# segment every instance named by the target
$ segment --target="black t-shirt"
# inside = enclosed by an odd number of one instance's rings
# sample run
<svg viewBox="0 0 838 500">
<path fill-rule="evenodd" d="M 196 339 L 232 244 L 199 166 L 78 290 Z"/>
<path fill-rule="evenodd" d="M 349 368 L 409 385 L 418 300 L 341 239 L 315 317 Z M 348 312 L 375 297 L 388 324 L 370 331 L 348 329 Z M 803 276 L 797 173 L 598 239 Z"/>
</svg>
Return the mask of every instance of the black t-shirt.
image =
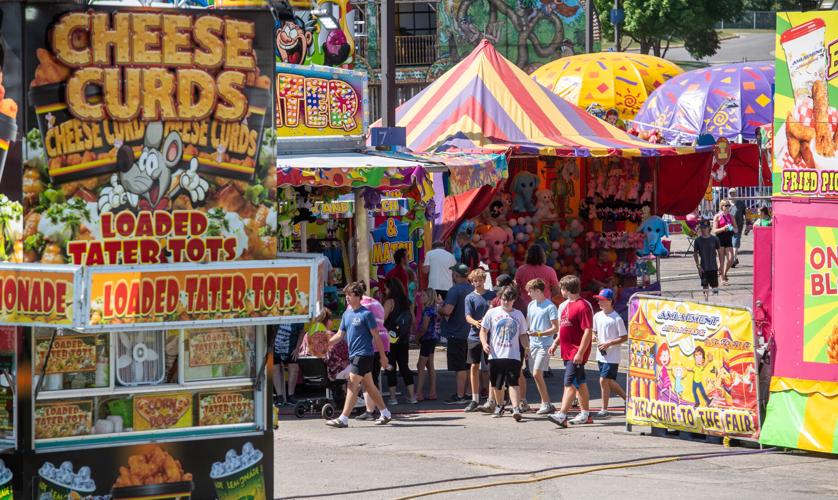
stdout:
<svg viewBox="0 0 838 500">
<path fill-rule="evenodd" d="M 462 263 L 469 267 L 470 271 L 476 269 L 479 265 L 479 256 L 477 250 L 470 243 L 462 247 L 461 263 Z"/>
<path fill-rule="evenodd" d="M 700 236 L 694 240 L 694 252 L 699 255 L 699 264 L 704 271 L 718 271 L 717 251 L 721 246 L 719 238 L 714 235 L 711 235 L 705 238 L 705 237 Z"/>
</svg>

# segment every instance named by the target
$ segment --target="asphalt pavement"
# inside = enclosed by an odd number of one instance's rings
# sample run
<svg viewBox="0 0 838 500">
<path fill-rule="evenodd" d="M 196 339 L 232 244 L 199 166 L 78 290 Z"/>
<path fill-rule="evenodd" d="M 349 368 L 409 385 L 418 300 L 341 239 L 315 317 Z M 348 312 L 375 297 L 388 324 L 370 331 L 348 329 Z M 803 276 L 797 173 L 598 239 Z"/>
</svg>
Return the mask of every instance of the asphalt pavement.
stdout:
<svg viewBox="0 0 838 500">
<path fill-rule="evenodd" d="M 723 40 L 719 51 L 711 57 L 698 60 L 693 57 L 682 47 L 670 48 L 665 55 L 666 59 L 674 61 L 693 61 L 709 63 L 713 65 L 749 61 L 774 61 L 775 53 L 775 32 L 744 31 L 739 33 L 737 37 Z"/>
<path fill-rule="evenodd" d="M 437 492 L 427 498 L 603 498 L 798 498 L 838 496 L 838 483 L 833 479 L 838 462 L 828 456 L 778 450 L 761 450 L 756 445 L 736 442 L 729 448 L 718 444 L 650 436 L 648 428 L 634 426 L 633 432 L 626 432 L 622 399 L 611 397 L 612 416 L 589 425 L 561 429 L 531 411 L 520 424 L 508 416 L 496 420 L 487 414 L 464 414 L 461 406 L 445 406 L 438 401 L 409 405 L 401 398 L 402 403 L 392 408 L 395 417 L 388 426 L 375 426 L 371 423 L 352 421 L 348 429 L 328 429 L 320 417 L 295 418 L 288 407 L 283 407 L 276 437 L 275 496 L 283 498 L 343 498 L 386 499 Z M 683 256 L 687 241 L 681 236 L 674 236 L 672 257 L 662 259 L 661 272 L 664 295 L 702 300 L 692 255 Z M 750 306 L 752 272 L 751 237 L 745 237 L 739 266 L 731 273 L 731 282 L 713 302 Z M 445 369 L 445 351 L 439 348 L 435 357 L 439 372 L 440 400 L 453 392 L 453 376 Z M 562 369 L 558 360 L 551 361 L 553 377 L 547 380 L 553 403 L 560 401 Z M 592 362 L 587 370 L 593 410 L 601 406 L 596 369 Z M 528 401 L 537 404 L 534 384 L 529 384 Z M 622 369 L 618 381 L 625 385 L 625 374 Z M 454 490 L 477 486 L 481 489 Z"/>
</svg>

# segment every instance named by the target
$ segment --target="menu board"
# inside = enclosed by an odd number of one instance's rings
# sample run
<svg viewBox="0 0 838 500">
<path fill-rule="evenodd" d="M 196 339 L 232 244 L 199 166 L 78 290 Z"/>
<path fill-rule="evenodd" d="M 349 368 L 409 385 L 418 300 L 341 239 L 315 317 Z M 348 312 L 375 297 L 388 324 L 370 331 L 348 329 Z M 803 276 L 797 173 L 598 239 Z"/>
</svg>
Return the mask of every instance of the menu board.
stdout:
<svg viewBox="0 0 838 500">
<path fill-rule="evenodd" d="M 133 424 L 136 431 L 191 427 L 193 422 L 192 394 L 187 392 L 180 393 L 158 394 L 151 395 L 135 396 L 133 402 Z"/>
<path fill-rule="evenodd" d="M 45 374 L 59 374 L 84 372 L 96 370 L 97 358 L 96 335 L 79 335 L 77 336 L 64 336 L 55 338 L 50 349 L 50 338 L 45 338 L 37 341 L 36 346 L 37 359 L 36 372 L 43 372 L 43 364 L 48 351 L 49 353 L 49 360 L 46 367 Z"/>
<path fill-rule="evenodd" d="M 24 258 L 31 262 L 86 265 L 148 264 L 269 259 L 276 254 L 275 191 L 271 185 L 276 176 L 272 145 L 266 140 L 272 127 L 273 37 L 257 35 L 273 32 L 273 18 L 268 11 L 162 10 L 92 5 L 82 10 L 76 5 L 43 2 L 26 6 L 25 77 L 29 90 L 26 137 L 29 145 L 24 165 Z"/>
<path fill-rule="evenodd" d="M 254 422 L 254 403 L 252 390 L 237 390 L 235 391 L 224 391 L 208 393 L 202 393 L 198 395 L 199 405 L 199 417 L 198 426 L 204 426 L 247 423 Z"/>
<path fill-rule="evenodd" d="M 80 436 L 91 434 L 93 426 L 93 400 L 68 400 L 63 402 L 36 403 L 34 412 L 35 416 L 35 439 L 45 439 Z"/>
<path fill-rule="evenodd" d="M 185 334 L 187 338 L 186 347 L 189 356 L 188 366 L 193 367 L 217 365 L 226 365 L 244 362 L 247 351 L 247 343 L 245 338 L 237 332 L 224 329 L 213 329 L 194 332 L 188 329 Z"/>
</svg>

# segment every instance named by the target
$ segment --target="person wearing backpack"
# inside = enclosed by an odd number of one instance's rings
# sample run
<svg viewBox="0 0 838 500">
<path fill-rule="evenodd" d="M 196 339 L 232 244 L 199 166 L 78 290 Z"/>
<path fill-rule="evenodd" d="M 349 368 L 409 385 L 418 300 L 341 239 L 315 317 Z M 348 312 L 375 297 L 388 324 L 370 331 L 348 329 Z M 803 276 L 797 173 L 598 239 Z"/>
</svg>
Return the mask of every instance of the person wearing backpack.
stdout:
<svg viewBox="0 0 838 500">
<path fill-rule="evenodd" d="M 390 397 L 388 405 L 397 405 L 396 388 L 398 383 L 397 370 L 402 377 L 408 392 L 408 401 L 412 404 L 418 403 L 414 393 L 413 374 L 409 365 L 409 343 L 412 326 L 414 322 L 411 305 L 401 281 L 395 278 L 391 278 L 385 281 L 385 297 L 384 301 L 385 315 L 385 327 L 390 335 L 389 368 L 386 372 Z"/>
</svg>

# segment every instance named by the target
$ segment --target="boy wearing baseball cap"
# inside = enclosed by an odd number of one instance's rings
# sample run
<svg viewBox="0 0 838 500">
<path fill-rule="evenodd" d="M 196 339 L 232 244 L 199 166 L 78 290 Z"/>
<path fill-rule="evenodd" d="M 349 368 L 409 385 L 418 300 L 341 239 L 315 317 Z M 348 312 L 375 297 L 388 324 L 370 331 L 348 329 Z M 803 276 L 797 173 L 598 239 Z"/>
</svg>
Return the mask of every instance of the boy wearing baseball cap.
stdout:
<svg viewBox="0 0 838 500">
<path fill-rule="evenodd" d="M 709 289 L 712 288 L 713 294 L 718 294 L 719 279 L 719 262 L 723 262 L 723 250 L 721 246 L 719 238 L 711 233 L 710 220 L 704 219 L 699 224 L 700 236 L 694 240 L 694 258 L 701 282 L 701 285 L 704 290 L 705 300 L 709 300 Z"/>
<path fill-rule="evenodd" d="M 619 345 L 628 340 L 628 334 L 623 320 L 613 307 L 614 293 L 610 288 L 604 288 L 594 297 L 598 302 L 600 309 L 593 317 L 593 330 L 598 346 L 598 350 L 596 356 L 600 371 L 599 381 L 602 395 L 602 409 L 595 415 L 600 418 L 605 418 L 609 417 L 608 406 L 610 393 L 614 392 L 625 400 L 626 396 L 624 391 L 616 381 L 621 357 Z"/>
</svg>

